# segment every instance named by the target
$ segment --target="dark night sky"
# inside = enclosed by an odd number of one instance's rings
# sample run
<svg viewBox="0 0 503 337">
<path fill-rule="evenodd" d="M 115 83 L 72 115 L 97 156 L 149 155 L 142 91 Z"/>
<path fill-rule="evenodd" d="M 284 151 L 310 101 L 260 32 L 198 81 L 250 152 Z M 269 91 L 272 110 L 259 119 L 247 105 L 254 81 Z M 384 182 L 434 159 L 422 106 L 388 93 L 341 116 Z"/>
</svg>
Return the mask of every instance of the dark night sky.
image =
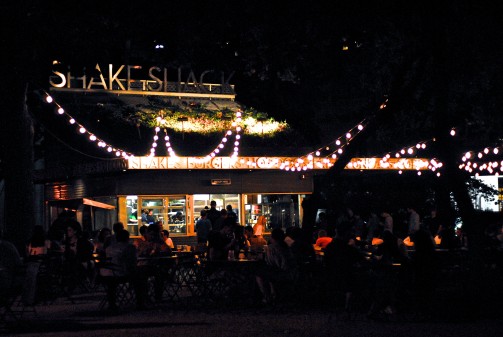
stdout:
<svg viewBox="0 0 503 337">
<path fill-rule="evenodd" d="M 501 81 L 502 29 L 496 12 L 470 1 L 446 5 L 427 2 L 416 4 L 400 1 L 337 1 L 326 3 L 244 1 L 129 1 L 115 2 L 88 1 L 69 4 L 31 3 L 18 14 L 23 18 L 8 29 L 18 29 L 17 35 L 23 46 L 32 44 L 33 48 L 11 53 L 16 60 L 24 60 L 23 64 L 36 64 L 33 74 L 37 83 L 47 86 L 47 76 L 52 59 L 58 59 L 76 68 L 84 65 L 91 67 L 97 63 L 156 65 L 192 69 L 197 73 L 207 69 L 219 69 L 228 73 L 235 71 L 233 79 L 239 103 L 266 112 L 277 119 L 286 121 L 305 135 L 306 145 L 315 147 L 335 139 L 364 118 L 374 114 L 385 96 L 400 100 L 400 106 L 371 135 L 361 151 L 363 155 L 376 155 L 435 136 L 434 129 L 438 114 L 443 114 L 452 125 L 464 127 L 466 141 L 475 147 L 498 142 L 501 119 L 499 112 Z M 449 112 L 438 111 L 439 92 L 433 83 L 440 56 L 449 69 L 446 77 Z M 155 49 L 155 44 L 164 44 L 164 50 Z"/>
</svg>

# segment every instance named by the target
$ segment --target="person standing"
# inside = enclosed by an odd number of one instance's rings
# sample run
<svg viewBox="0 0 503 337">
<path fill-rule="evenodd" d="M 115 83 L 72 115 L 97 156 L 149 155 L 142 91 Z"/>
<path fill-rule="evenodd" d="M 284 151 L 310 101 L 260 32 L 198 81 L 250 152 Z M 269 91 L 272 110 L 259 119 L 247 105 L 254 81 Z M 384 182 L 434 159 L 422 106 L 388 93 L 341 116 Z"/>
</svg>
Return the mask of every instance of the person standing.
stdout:
<svg viewBox="0 0 503 337">
<path fill-rule="evenodd" d="M 385 211 L 381 213 L 381 216 L 383 219 L 382 225 L 383 227 L 382 231 L 388 231 L 392 233 L 393 233 L 393 219 L 391 215 L 387 212 Z"/>
<path fill-rule="evenodd" d="M 413 234 L 419 230 L 420 228 L 420 219 L 419 215 L 413 207 L 409 207 L 408 206 L 407 211 L 409 213 L 408 228 L 408 234 L 409 236 Z"/>
<path fill-rule="evenodd" d="M 234 219 L 234 222 L 237 223 L 238 223 L 238 217 L 236 211 L 235 213 L 231 205 L 230 204 L 226 206 L 227 214 L 227 218 Z"/>
<path fill-rule="evenodd" d="M 220 212 L 220 217 L 213 222 L 212 223 L 212 230 L 214 231 L 218 231 L 223 227 L 223 223 L 227 217 L 227 210 L 225 209 L 221 209 Z"/>
<path fill-rule="evenodd" d="M 214 228 L 215 225 L 218 218 L 219 219 L 221 217 L 221 213 L 216 208 L 216 201 L 214 200 L 213 199 L 210 203 L 210 207 L 207 211 L 206 209 L 207 214 L 207 218 L 211 223 L 212 228 Z"/>
<path fill-rule="evenodd" d="M 196 231 L 198 244 L 202 244 L 206 245 L 208 241 L 208 236 L 211 230 L 212 230 L 212 226 L 211 222 L 207 218 L 207 213 L 205 210 L 201 210 L 200 215 L 201 215 L 199 219 L 196 223 L 195 229 Z"/>
</svg>

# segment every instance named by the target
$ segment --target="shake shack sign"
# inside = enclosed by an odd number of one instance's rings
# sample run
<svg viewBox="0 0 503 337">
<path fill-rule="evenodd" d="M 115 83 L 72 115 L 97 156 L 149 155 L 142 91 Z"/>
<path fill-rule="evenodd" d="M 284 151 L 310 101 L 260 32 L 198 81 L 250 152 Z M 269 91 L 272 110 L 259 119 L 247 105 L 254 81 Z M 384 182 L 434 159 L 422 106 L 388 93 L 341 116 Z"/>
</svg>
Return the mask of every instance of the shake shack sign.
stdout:
<svg viewBox="0 0 503 337">
<path fill-rule="evenodd" d="M 198 73 L 180 68 L 162 68 L 155 66 L 147 68 L 137 65 L 107 65 L 97 64 L 91 69 L 86 68 L 76 71 L 55 62 L 49 81 L 52 90 L 68 91 L 101 92 L 110 92 L 116 94 L 142 94 L 181 97 L 235 99 L 234 86 L 229 83 L 234 73 L 226 74 L 222 71 L 208 70 Z"/>
</svg>

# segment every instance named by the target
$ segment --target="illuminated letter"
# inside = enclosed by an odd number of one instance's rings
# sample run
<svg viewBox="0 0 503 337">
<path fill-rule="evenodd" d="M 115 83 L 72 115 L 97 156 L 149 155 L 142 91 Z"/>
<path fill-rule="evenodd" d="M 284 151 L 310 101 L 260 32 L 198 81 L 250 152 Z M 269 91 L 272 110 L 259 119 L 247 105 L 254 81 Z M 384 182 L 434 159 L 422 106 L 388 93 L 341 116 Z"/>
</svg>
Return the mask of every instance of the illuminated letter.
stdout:
<svg viewBox="0 0 503 337">
<path fill-rule="evenodd" d="M 49 79 L 50 84 L 54 87 L 62 88 L 63 87 L 66 85 L 66 79 L 65 75 L 57 71 L 53 71 L 53 73 L 61 79 L 61 83 L 58 84 L 52 81 L 52 75 Z"/>
<path fill-rule="evenodd" d="M 207 89 L 204 85 L 204 79 L 203 81 L 204 76 L 208 73 L 212 73 L 214 71 L 212 70 L 208 70 L 204 71 L 200 76 L 200 80 L 199 83 L 203 84 L 201 86 L 202 91 L 207 92 L 209 92 L 209 90 L 207 90 Z"/>
<path fill-rule="evenodd" d="M 129 91 L 131 87 L 130 85 L 131 81 L 130 70 L 133 69 L 142 69 L 142 67 L 140 66 L 132 66 L 128 65 L 127 68 L 127 90 Z"/>
<path fill-rule="evenodd" d="M 99 64 L 96 64 L 95 69 L 99 71 L 99 75 L 101 82 L 95 82 L 93 77 L 92 76 L 88 85 L 87 89 L 91 89 L 91 86 L 94 85 L 98 85 L 102 86 L 105 90 L 107 90 L 107 86 L 104 78 L 100 69 Z"/>
<path fill-rule="evenodd" d="M 115 81 L 121 89 L 125 91 L 126 90 L 118 78 L 119 73 L 121 72 L 124 67 L 122 64 L 118 71 L 114 74 L 113 73 L 113 65 L 111 64 L 109 64 L 109 86 L 110 90 L 113 90 L 113 82 Z"/>
<path fill-rule="evenodd" d="M 161 69 L 157 67 L 151 67 L 149 70 L 149 75 L 158 85 L 158 87 L 153 89 L 149 83 L 147 85 L 147 89 L 150 91 L 161 91 L 162 89 L 162 82 L 159 78 L 154 76 L 152 72 L 154 70 L 158 71 L 159 73 L 161 70 Z"/>
</svg>

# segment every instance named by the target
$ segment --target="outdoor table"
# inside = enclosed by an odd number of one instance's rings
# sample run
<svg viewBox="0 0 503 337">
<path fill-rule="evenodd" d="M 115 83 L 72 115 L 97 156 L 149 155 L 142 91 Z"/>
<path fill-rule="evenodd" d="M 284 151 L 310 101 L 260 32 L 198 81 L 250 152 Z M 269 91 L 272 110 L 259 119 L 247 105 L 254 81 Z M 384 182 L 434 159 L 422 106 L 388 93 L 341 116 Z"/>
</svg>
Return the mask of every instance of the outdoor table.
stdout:
<svg viewBox="0 0 503 337">
<path fill-rule="evenodd" d="M 140 269 L 138 272 L 143 273 L 147 280 L 147 286 L 148 288 L 147 295 L 150 300 L 159 301 L 165 296 L 172 300 L 178 296 L 179 286 L 176 278 L 178 258 L 176 255 L 169 256 L 138 257 L 137 264 Z"/>
<path fill-rule="evenodd" d="M 243 258 L 245 259 L 220 260 L 207 262 L 211 274 L 210 279 L 213 275 L 215 286 L 212 290 L 213 291 L 212 295 L 225 299 L 226 298 L 236 300 L 245 300 L 251 298 L 250 293 L 255 288 L 256 284 L 255 277 L 258 266 L 262 263 L 265 263 L 261 260 L 251 259 Z"/>
</svg>

